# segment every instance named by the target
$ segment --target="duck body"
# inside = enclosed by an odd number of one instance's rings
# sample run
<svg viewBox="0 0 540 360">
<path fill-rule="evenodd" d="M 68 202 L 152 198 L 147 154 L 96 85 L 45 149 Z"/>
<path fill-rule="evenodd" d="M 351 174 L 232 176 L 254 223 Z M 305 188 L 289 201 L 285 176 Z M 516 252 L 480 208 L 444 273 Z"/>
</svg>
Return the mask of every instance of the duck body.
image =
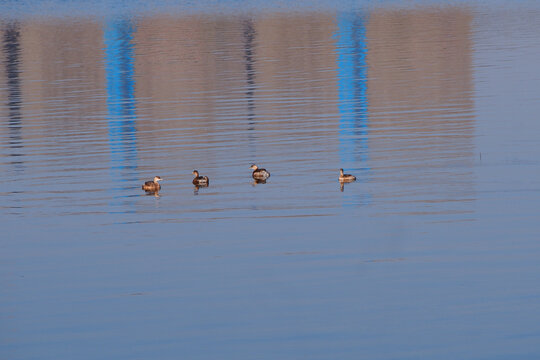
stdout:
<svg viewBox="0 0 540 360">
<path fill-rule="evenodd" d="M 356 180 L 356 177 L 350 174 L 344 174 L 343 169 L 340 169 L 339 181 L 342 182 L 352 182 Z"/>
<path fill-rule="evenodd" d="M 208 186 L 209 184 L 209 178 L 206 176 L 200 176 L 198 171 L 196 170 L 195 170 L 191 173 L 195 176 L 192 182 L 194 185 L 201 186 Z"/>
<path fill-rule="evenodd" d="M 155 192 L 160 190 L 161 188 L 159 181 L 162 181 L 162 178 L 156 175 L 152 181 L 147 181 L 142 185 L 142 189 L 146 191 Z"/>
<path fill-rule="evenodd" d="M 254 164 L 252 165 L 251 165 L 250 169 L 253 169 L 252 177 L 256 180 L 264 181 L 270 177 L 270 174 L 266 169 L 262 168 L 258 168 L 258 166 Z"/>
</svg>

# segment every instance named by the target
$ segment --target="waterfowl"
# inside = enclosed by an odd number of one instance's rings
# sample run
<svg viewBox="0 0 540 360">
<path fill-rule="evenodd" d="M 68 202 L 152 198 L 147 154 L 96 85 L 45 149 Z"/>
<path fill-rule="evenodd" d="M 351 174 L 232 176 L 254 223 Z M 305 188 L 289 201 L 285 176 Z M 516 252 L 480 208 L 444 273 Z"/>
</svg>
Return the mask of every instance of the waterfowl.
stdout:
<svg viewBox="0 0 540 360">
<path fill-rule="evenodd" d="M 156 192 L 154 191 L 159 191 L 161 187 L 159 183 L 159 181 L 162 181 L 162 178 L 159 176 L 155 176 L 153 180 L 154 181 L 147 181 L 142 185 L 142 189 L 146 191 L 151 191 Z"/>
<path fill-rule="evenodd" d="M 265 180 L 270 177 L 270 174 L 266 169 L 262 168 L 259 169 L 257 165 L 253 164 L 250 167 L 250 169 L 254 170 L 252 174 L 252 177 L 256 180 Z"/>
<path fill-rule="evenodd" d="M 343 173 L 343 169 L 340 169 L 339 181 L 342 182 L 352 182 L 356 180 L 356 177 L 350 174 L 345 174 Z"/>
<path fill-rule="evenodd" d="M 209 178 L 206 176 L 200 176 L 198 171 L 196 170 L 195 170 L 191 173 L 195 176 L 192 182 L 194 185 L 201 186 L 208 186 L 209 184 Z"/>
</svg>

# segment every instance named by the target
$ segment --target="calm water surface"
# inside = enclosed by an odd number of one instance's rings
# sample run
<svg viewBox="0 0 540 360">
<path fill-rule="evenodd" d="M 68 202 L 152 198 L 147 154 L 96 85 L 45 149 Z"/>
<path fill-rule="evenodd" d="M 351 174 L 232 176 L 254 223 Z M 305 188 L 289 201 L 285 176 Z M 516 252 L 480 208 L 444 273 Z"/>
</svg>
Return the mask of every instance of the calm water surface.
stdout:
<svg viewBox="0 0 540 360">
<path fill-rule="evenodd" d="M 25 3 L 7 1 L 0 5 L 0 188 L 0 359 L 532 359 L 540 357 L 540 95 L 540 41 L 540 7 L 535 3 L 436 2 L 339 5 L 277 2 L 173 4 L 47 2 Z M 250 163 L 266 167 L 273 174 L 266 184 L 252 184 Z M 139 186 L 157 174 L 164 178 L 159 195 L 146 195 Z M 212 179 L 209 188 L 195 189 L 190 180 L 193 168 Z M 358 181 L 339 188 L 338 168 L 357 175 Z"/>
</svg>

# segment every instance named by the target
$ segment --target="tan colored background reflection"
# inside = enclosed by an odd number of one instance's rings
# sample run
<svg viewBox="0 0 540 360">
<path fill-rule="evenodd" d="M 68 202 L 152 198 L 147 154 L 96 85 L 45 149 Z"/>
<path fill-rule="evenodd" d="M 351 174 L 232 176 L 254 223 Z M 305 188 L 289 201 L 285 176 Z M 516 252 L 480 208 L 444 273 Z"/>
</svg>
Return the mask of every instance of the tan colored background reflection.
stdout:
<svg viewBox="0 0 540 360">
<path fill-rule="evenodd" d="M 267 165 L 280 166 L 283 174 L 307 175 L 313 178 L 340 168 L 340 92 L 338 39 L 341 35 L 336 16 L 326 13 L 288 14 L 272 13 L 253 16 L 200 15 L 185 18 L 159 15 L 127 21 L 133 60 L 126 58 L 134 73 L 117 76 L 127 81 L 117 86 L 134 85 L 133 118 L 119 128 L 131 132 L 113 138 L 110 132 L 115 125 L 107 120 L 112 116 L 108 101 L 122 101 L 109 93 L 108 72 L 116 70 L 107 67 L 106 22 L 37 20 L 18 24 L 21 114 L 19 134 L 25 134 L 22 146 L 33 146 L 33 153 L 45 152 L 53 140 L 55 151 L 69 157 L 90 153 L 106 168 L 115 144 L 138 148 L 130 150 L 131 167 L 156 167 L 160 169 L 189 169 L 205 167 L 211 175 L 236 176 L 230 169 L 261 161 Z M 465 6 L 406 10 L 375 10 L 367 14 L 356 14 L 363 20 L 352 23 L 365 28 L 367 78 L 353 80 L 367 83 L 367 109 L 356 109 L 367 113 L 367 163 L 357 164 L 357 168 L 368 168 L 369 172 L 356 174 L 361 179 L 383 185 L 371 195 L 388 202 L 445 202 L 468 201 L 473 195 L 473 179 L 467 167 L 474 159 L 474 135 L 472 71 L 471 15 Z M 0 70 L 3 84 L 8 82 L 7 65 Z M 2 99 L 8 99 L 7 86 L 2 86 Z M 9 117 L 9 107 L 2 106 L 3 117 Z M 11 55 L 4 45 L 4 60 Z M 47 139 L 41 144 L 33 139 Z"/>
<path fill-rule="evenodd" d="M 369 126 L 369 143 L 371 163 L 380 167 L 381 176 L 375 179 L 386 182 L 384 176 L 392 177 L 400 183 L 400 188 L 384 190 L 385 196 L 407 199 L 411 202 L 445 202 L 466 201 L 473 197 L 473 177 L 468 167 L 474 160 L 474 142 L 472 46 L 472 14 L 465 8 L 450 7 L 444 8 L 405 10 L 401 11 L 377 10 L 370 14 L 367 29 L 369 48 L 367 55 L 368 72 Z"/>
</svg>

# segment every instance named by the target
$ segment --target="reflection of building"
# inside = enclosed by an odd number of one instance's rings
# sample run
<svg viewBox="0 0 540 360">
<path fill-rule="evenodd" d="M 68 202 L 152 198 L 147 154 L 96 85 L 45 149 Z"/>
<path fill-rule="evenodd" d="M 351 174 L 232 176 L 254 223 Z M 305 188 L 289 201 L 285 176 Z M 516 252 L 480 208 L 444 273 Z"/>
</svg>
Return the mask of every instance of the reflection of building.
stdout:
<svg viewBox="0 0 540 360">
<path fill-rule="evenodd" d="M 300 15 L 291 15 L 275 14 L 259 17 L 255 23 L 256 37 L 256 56 L 255 60 L 256 78 L 255 102 L 256 106 L 255 128 L 261 144 L 257 149 L 257 157 L 266 154 L 274 154 L 277 161 L 285 161 L 290 158 L 311 159 L 314 151 L 321 151 L 325 158 L 331 158 L 334 162 L 338 155 L 338 147 L 333 138 L 338 128 L 336 105 L 338 94 L 335 77 L 336 60 L 334 32 L 335 24 L 333 16 L 323 13 L 309 13 Z M 302 172 L 302 166 L 295 171 Z"/>
<path fill-rule="evenodd" d="M 366 59 L 368 65 L 369 133 L 370 160 L 373 164 L 380 163 L 394 168 L 393 176 L 401 177 L 400 182 L 405 187 L 403 195 L 414 188 L 421 189 L 427 185 L 438 184 L 438 198 L 457 200 L 470 197 L 472 176 L 468 170 L 451 170 L 456 165 L 461 166 L 472 163 L 474 129 L 472 93 L 473 89 L 471 24 L 472 16 L 466 9 L 450 7 L 446 8 L 390 11 L 378 10 L 371 13 L 366 27 L 369 46 Z M 428 166 L 447 167 L 449 171 L 432 171 Z M 413 176 L 398 169 L 416 171 Z"/>
<path fill-rule="evenodd" d="M 339 15 L 337 23 L 337 57 L 339 93 L 340 133 L 339 139 L 340 143 L 340 157 L 343 167 L 354 166 L 356 160 L 365 160 L 367 153 L 367 123 L 368 119 L 367 82 L 367 69 L 366 60 L 367 48 L 365 24 L 368 20 L 357 13 Z"/>
<path fill-rule="evenodd" d="M 40 147 L 32 150 L 32 155 L 40 155 L 40 151 L 71 156 L 77 154 L 87 154 L 93 148 L 79 138 L 82 136 L 92 136 L 96 139 L 107 135 L 107 129 L 100 126 L 96 120 L 105 113 L 105 102 L 102 95 L 104 87 L 103 56 L 99 50 L 103 48 L 101 28 L 95 22 L 45 21 L 36 20 L 21 23 L 19 30 L 18 70 L 20 81 L 20 98 L 24 100 L 20 109 L 22 132 L 25 140 L 46 139 L 46 143 L 59 145 L 46 150 Z M 2 94 L 3 103 L 9 98 L 6 94 Z"/>
<path fill-rule="evenodd" d="M 339 145 L 340 167 L 363 171 L 358 181 L 366 181 L 368 177 L 368 168 L 367 157 L 369 152 L 368 147 L 368 131 L 367 67 L 366 60 L 367 48 L 365 24 L 368 18 L 357 13 L 338 14 L 336 37 L 337 66 L 339 93 Z M 346 196 L 347 203 L 362 204 L 369 202 L 367 198 L 363 199 L 357 196 Z M 345 187 L 342 183 L 341 190 Z"/>
<path fill-rule="evenodd" d="M 398 128 L 405 132 L 409 129 L 415 129 L 421 126 L 425 129 L 436 127 L 430 115 L 437 117 L 443 113 L 448 114 L 448 109 L 441 110 L 442 105 L 449 105 L 457 113 L 470 113 L 473 104 L 471 99 L 472 83 L 472 60 L 471 25 L 472 15 L 463 9 L 450 8 L 430 11 L 425 10 L 403 11 L 377 11 L 371 14 L 367 27 L 369 42 L 369 49 L 367 59 L 370 80 L 368 90 L 371 105 L 376 113 L 378 109 L 386 108 L 391 104 L 394 111 L 412 111 L 421 110 L 422 113 L 408 116 L 413 123 L 403 120 Z M 376 126 L 382 130 L 386 126 L 392 126 L 397 118 Z M 472 125 L 470 117 L 457 120 L 465 125 Z M 471 137 L 470 126 L 466 126 L 463 135 Z"/>
<path fill-rule="evenodd" d="M 1 116 L 7 120 L 7 124 L 10 150 L 9 154 L 12 158 L 10 162 L 17 170 L 22 169 L 23 162 L 21 158 L 22 154 L 19 149 L 23 147 L 22 136 L 21 113 L 21 89 L 19 71 L 20 73 L 20 26 L 16 23 L 9 23 L 3 30 L 3 37 L 2 41 L 4 57 L 2 61 L 5 65 L 3 69 L 6 81 L 6 102 L 7 112 L 6 116 Z"/>
<path fill-rule="evenodd" d="M 208 17 L 169 18 L 164 16 L 140 19 L 132 39 L 138 51 L 135 60 L 136 83 L 135 90 L 137 98 L 150 98 L 154 100 L 138 110 L 138 118 L 164 119 L 164 121 L 138 121 L 138 141 L 153 147 L 166 141 L 184 147 L 198 147 L 199 151 L 192 165 L 197 165 L 198 157 L 203 158 L 212 167 L 235 154 L 239 157 L 250 156 L 245 162 L 256 161 L 261 155 L 284 151 L 285 147 L 266 145 L 280 141 L 284 130 L 297 145 L 298 153 L 311 149 L 300 146 L 303 141 L 337 151 L 337 146 L 324 136 L 334 134 L 338 126 L 335 117 L 337 90 L 335 83 L 335 41 L 332 37 L 335 30 L 332 17 L 324 14 L 312 14 L 300 16 L 286 16 L 274 14 L 255 18 Z M 214 151 L 205 145 L 224 140 L 228 143 L 227 153 Z M 140 154 L 140 156 L 159 156 L 159 154 Z M 298 101 L 299 98 L 314 99 L 309 101 Z M 184 158 L 184 164 L 190 162 L 191 158 Z M 314 123 L 322 114 L 328 115 Z M 223 124 L 230 124 L 226 130 Z M 152 136 L 150 132 L 161 135 Z"/>
<path fill-rule="evenodd" d="M 179 18 L 163 16 L 142 18 L 137 24 L 137 32 L 133 34 L 133 42 L 137 50 L 134 65 L 136 77 L 135 94 L 138 99 L 150 99 L 137 109 L 138 119 L 138 141 L 141 147 L 176 146 L 179 151 L 183 146 L 200 147 L 199 155 L 211 163 L 215 162 L 214 153 L 200 144 L 207 144 L 213 141 L 215 123 L 219 105 L 217 96 L 231 96 L 229 90 L 234 84 L 222 84 L 224 76 L 219 76 L 218 72 L 241 73 L 242 65 L 240 61 L 242 54 L 241 49 L 230 49 L 229 43 L 241 43 L 241 33 L 237 31 L 238 24 L 228 20 L 216 20 L 203 17 L 189 17 Z M 188 168 L 196 167 L 201 160 L 178 156 L 177 166 L 184 165 Z M 146 152 L 139 155 L 143 161 L 156 161 L 162 154 L 155 152 Z M 228 55 L 240 62 L 219 61 L 219 54 L 233 52 Z M 226 67 L 231 66 L 234 70 Z"/>
<path fill-rule="evenodd" d="M 1 111 L 14 126 L 0 131 L 11 131 L 14 139 L 21 138 L 21 125 L 25 141 L 40 137 L 61 145 L 51 148 L 52 155 L 81 155 L 97 144 L 104 147 L 88 155 L 99 164 L 113 164 L 113 178 L 136 179 L 135 168 L 141 164 L 157 164 L 190 170 L 204 164 L 206 168 L 231 167 L 233 163 L 270 162 L 291 166 L 297 172 L 344 167 L 354 169 L 362 180 L 375 181 L 390 171 L 403 178 L 402 185 L 414 187 L 430 182 L 441 184 L 441 197 L 447 182 L 470 184 L 470 174 L 466 172 L 428 172 L 415 179 L 398 169 L 424 169 L 428 161 L 443 166 L 471 161 L 473 148 L 471 44 L 471 15 L 464 8 L 448 7 L 433 9 L 419 8 L 395 11 L 377 10 L 367 14 L 276 13 L 254 16 L 197 15 L 182 17 L 159 15 L 142 17 L 133 24 L 127 21 L 99 23 L 91 21 L 29 21 L 18 28 L 4 27 L 3 57 L 7 60 L 0 73 L 8 86 L 0 87 L 5 106 Z M 297 161 L 311 162 L 307 167 L 292 163 Z M 88 158 L 72 156 L 82 162 Z"/>
<path fill-rule="evenodd" d="M 114 181 L 136 181 L 137 177 L 134 171 L 137 166 L 137 160 L 134 87 L 134 79 L 132 34 L 135 30 L 130 21 L 112 21 L 107 23 L 104 32 L 105 54 L 105 64 L 107 83 L 107 94 L 110 154 L 111 154 L 111 176 Z"/>
<path fill-rule="evenodd" d="M 248 137 L 250 154 L 250 158 L 253 162 L 256 156 L 256 140 L 253 134 L 253 130 L 255 130 L 255 122 L 256 108 L 254 96 L 256 87 L 256 72 L 254 67 L 256 55 L 255 52 L 255 41 L 256 35 L 253 19 L 247 19 L 243 21 L 244 47 L 244 59 L 245 67 L 246 85 L 245 96 L 247 103 L 247 109 Z"/>
</svg>

